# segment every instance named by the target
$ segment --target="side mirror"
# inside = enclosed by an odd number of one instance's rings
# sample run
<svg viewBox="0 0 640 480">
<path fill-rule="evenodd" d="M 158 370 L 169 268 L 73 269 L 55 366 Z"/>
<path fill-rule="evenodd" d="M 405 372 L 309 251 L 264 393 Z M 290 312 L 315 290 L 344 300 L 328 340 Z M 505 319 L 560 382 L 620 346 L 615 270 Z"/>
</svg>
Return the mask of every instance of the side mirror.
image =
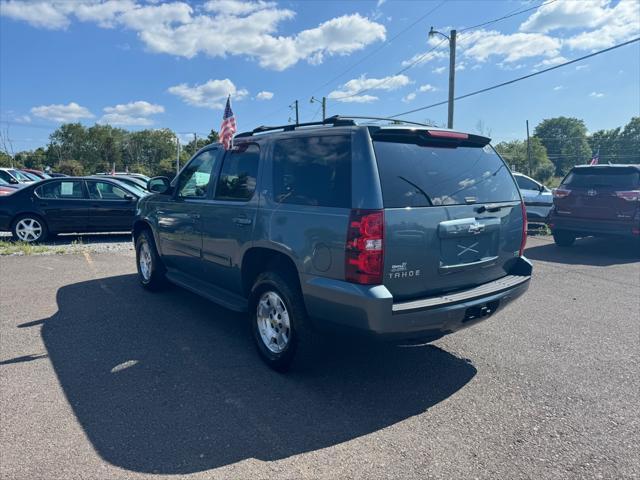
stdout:
<svg viewBox="0 0 640 480">
<path fill-rule="evenodd" d="M 130 195 L 126 195 L 122 198 L 127 201 L 131 201 L 135 200 L 134 196 Z"/>
<path fill-rule="evenodd" d="M 171 190 L 170 179 L 167 177 L 160 176 L 158 177 L 154 177 L 149 180 L 147 184 L 147 189 L 152 193 L 163 194 L 167 193 Z"/>
</svg>

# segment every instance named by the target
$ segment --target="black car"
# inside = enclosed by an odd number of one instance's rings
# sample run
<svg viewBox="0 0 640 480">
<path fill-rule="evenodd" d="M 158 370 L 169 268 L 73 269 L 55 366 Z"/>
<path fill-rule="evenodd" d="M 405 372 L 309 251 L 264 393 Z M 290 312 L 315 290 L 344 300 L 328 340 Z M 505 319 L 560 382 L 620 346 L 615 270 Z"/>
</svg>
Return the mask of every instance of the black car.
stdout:
<svg viewBox="0 0 640 480">
<path fill-rule="evenodd" d="M 46 239 L 49 234 L 79 232 L 102 232 L 131 231 L 137 200 L 143 196 L 140 192 L 116 180 L 107 178 L 102 179 L 74 177 L 47 179 L 25 187 L 8 196 L 0 197 L 0 231 L 11 231 L 15 239 L 27 242 L 34 242 Z"/>
</svg>

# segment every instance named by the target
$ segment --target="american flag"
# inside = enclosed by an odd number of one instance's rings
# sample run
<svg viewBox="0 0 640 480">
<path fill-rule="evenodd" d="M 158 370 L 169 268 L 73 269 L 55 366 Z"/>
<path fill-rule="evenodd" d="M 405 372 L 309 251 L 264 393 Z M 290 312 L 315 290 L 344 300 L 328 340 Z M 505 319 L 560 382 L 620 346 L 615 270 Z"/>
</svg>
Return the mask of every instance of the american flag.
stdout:
<svg viewBox="0 0 640 480">
<path fill-rule="evenodd" d="M 599 161 L 599 148 L 598 150 L 593 156 L 589 164 L 590 165 L 598 165 Z"/>
<path fill-rule="evenodd" d="M 224 112 L 223 119 L 220 129 L 220 140 L 222 144 L 226 150 L 230 150 L 233 145 L 233 136 L 237 130 L 235 118 L 231 107 L 230 98 L 229 94 Z"/>
</svg>

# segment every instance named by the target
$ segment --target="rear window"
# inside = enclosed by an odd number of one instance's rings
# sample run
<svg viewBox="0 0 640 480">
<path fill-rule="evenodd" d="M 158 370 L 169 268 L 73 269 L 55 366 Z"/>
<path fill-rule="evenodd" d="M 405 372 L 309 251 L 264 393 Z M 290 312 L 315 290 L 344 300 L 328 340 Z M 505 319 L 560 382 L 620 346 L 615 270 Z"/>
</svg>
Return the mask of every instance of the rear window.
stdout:
<svg viewBox="0 0 640 480">
<path fill-rule="evenodd" d="M 608 168 L 601 168 L 597 169 L 576 169 L 569 173 L 562 183 L 563 185 L 577 188 L 606 187 L 622 189 L 629 188 L 638 188 L 640 181 L 640 172 L 634 169 Z"/>
<path fill-rule="evenodd" d="M 455 148 L 450 147 L 426 146 L 410 143 L 389 142 L 377 140 L 373 142 L 376 155 L 381 182 L 384 206 L 390 208 L 415 207 L 513 201 L 520 200 L 518 189 L 505 164 L 490 145 L 482 147 L 462 146 Z"/>
<path fill-rule="evenodd" d="M 303 205 L 350 208 L 351 202 L 351 141 L 349 136 L 320 136 L 288 139 L 275 142 L 273 153 L 273 173 L 274 197 L 277 202 Z"/>
</svg>

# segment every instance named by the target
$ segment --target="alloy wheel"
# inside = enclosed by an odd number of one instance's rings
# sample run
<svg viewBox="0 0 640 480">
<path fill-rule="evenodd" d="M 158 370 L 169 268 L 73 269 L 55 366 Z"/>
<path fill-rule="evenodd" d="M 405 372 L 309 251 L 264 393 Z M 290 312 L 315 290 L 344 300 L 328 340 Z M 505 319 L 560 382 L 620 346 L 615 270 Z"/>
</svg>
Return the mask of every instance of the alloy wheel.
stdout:
<svg viewBox="0 0 640 480">
<path fill-rule="evenodd" d="M 263 293 L 257 305 L 257 322 L 261 340 L 270 352 L 277 354 L 283 352 L 289 344 L 291 337 L 291 328 L 289 314 L 285 304 L 279 294 L 273 291 L 268 291 Z"/>
<path fill-rule="evenodd" d="M 19 240 L 27 242 L 34 242 L 41 238 L 43 231 L 43 227 L 41 223 L 36 219 L 30 217 L 26 217 L 18 221 L 15 228 L 16 234 Z"/>
</svg>

